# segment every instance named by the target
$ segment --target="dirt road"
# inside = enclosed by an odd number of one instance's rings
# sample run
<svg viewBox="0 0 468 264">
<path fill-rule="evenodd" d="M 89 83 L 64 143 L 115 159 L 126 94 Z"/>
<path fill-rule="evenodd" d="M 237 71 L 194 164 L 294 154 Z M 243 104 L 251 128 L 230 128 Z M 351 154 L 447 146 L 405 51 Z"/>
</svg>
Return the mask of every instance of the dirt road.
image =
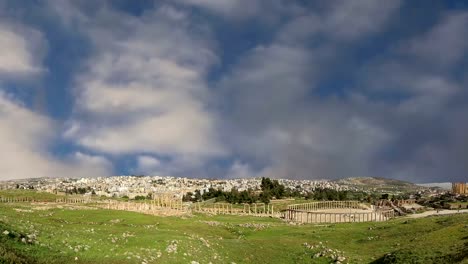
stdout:
<svg viewBox="0 0 468 264">
<path fill-rule="evenodd" d="M 437 210 L 422 212 L 424 213 L 414 214 L 410 214 L 405 217 L 412 218 L 420 218 L 435 215 L 446 215 L 464 213 L 468 213 L 468 209 L 463 209 L 461 210 L 439 210 L 439 212 L 437 212 Z"/>
</svg>

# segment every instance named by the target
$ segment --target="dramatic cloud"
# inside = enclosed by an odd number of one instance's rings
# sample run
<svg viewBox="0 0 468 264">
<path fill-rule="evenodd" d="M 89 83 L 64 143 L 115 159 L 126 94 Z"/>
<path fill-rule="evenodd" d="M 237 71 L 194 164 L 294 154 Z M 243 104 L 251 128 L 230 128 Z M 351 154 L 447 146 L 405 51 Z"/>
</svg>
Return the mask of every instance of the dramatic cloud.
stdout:
<svg viewBox="0 0 468 264">
<path fill-rule="evenodd" d="M 65 157 L 57 158 L 50 154 L 48 149 L 53 141 L 58 138 L 57 131 L 59 126 L 56 122 L 45 116 L 34 112 L 12 95 L 3 91 L 3 84 L 0 88 L 0 144 L 2 148 L 0 155 L 0 180 L 11 179 L 41 177 L 57 177 L 61 176 L 74 177 L 85 177 L 111 174 L 112 165 L 108 160 L 102 157 L 88 155 L 80 152 L 76 152 Z M 14 81 L 20 79 L 31 79 L 39 77 L 44 71 L 42 64 L 46 44 L 42 34 L 38 31 L 23 25 L 15 23 L 0 23 L 0 77 L 4 80 Z"/>
<path fill-rule="evenodd" d="M 151 153 L 176 159 L 186 156 L 196 160 L 200 158 L 223 154 L 225 150 L 218 140 L 216 129 L 216 114 L 208 110 L 210 98 L 205 80 L 208 68 L 217 61 L 209 31 L 205 27 L 192 25 L 186 13 L 167 6 L 163 6 L 140 17 L 134 17 L 108 10 L 104 10 L 94 22 L 93 27 L 89 32 L 94 48 L 92 56 L 87 63 L 87 70 L 78 77 L 75 92 L 78 97 L 74 116 L 65 135 L 87 148 L 102 152 L 116 154 Z M 107 20 L 115 21 L 110 29 Z"/>
<path fill-rule="evenodd" d="M 460 61 L 465 57 L 468 46 L 468 29 L 466 26 L 468 23 L 468 12 L 463 12 L 461 13 L 455 13 L 446 15 L 440 23 L 424 34 L 412 40 L 406 45 L 408 54 L 415 56 L 415 58 L 421 60 L 421 63 L 428 63 L 435 67 L 449 67 Z"/>
<path fill-rule="evenodd" d="M 468 128 L 465 124 L 463 114 L 466 110 L 466 81 L 460 79 L 456 71 L 447 71 L 449 67 L 455 68 L 466 60 L 468 37 L 462 24 L 466 24 L 467 12 L 463 13 L 453 13 L 443 16 L 439 22 L 426 32 L 399 43 L 397 50 L 392 50 L 382 59 L 365 67 L 363 73 L 363 87 L 372 95 L 387 93 L 401 98 L 398 102 L 387 105 L 388 113 L 383 124 L 386 130 L 391 132 L 395 137 L 388 144 L 382 147 L 381 155 L 374 161 L 381 173 L 403 179 L 421 180 L 437 180 L 441 175 L 449 173 L 452 178 L 463 180 L 465 174 L 468 154 L 460 149 L 466 146 Z"/>
<path fill-rule="evenodd" d="M 376 32 L 383 24 L 389 15 L 398 5 L 370 7 L 363 2 L 358 2 L 367 8 L 353 7 L 343 3 L 337 3 L 330 10 L 331 14 L 307 14 L 289 22 L 278 32 L 277 37 L 269 46 L 259 46 L 246 55 L 223 81 L 222 85 L 231 98 L 229 129 L 234 149 L 258 168 L 256 175 L 293 178 L 321 178 L 372 175 L 371 160 L 381 146 L 390 140 L 391 135 L 368 115 L 359 104 L 370 104 L 365 99 L 357 102 L 328 99 L 321 100 L 313 95 L 324 75 L 325 65 L 333 65 L 342 40 L 351 41 L 357 37 Z M 313 48 L 304 45 L 304 40 L 323 39 L 324 35 L 329 39 Z M 362 16 L 358 21 L 341 16 L 340 13 L 348 15 L 351 11 Z M 369 23 L 377 7 L 381 11 L 381 18 L 373 23 Z M 368 21 L 369 25 L 365 26 L 363 21 Z"/>
<path fill-rule="evenodd" d="M 73 170 L 72 176 L 106 174 L 112 169 L 112 162 L 119 162 L 116 174 L 154 174 L 199 177 L 238 177 L 261 176 L 314 179 L 359 176 L 384 176 L 421 182 L 465 179 L 468 161 L 467 89 L 468 41 L 468 10 L 440 3 L 440 8 L 424 7 L 424 12 L 412 12 L 422 7 L 411 2 L 359 0 L 306 1 L 282 0 L 203 0 L 145 1 L 128 5 L 123 2 L 47 1 L 34 4 L 35 16 L 30 16 L 31 7 L 0 0 L 0 79 L 2 86 L 0 140 L 11 155 L 3 154 L 8 162 L 0 166 L 5 173 L 19 177 L 62 174 Z M 34 95 L 29 86 L 45 87 L 43 95 L 49 104 L 40 115 L 30 110 Z M 22 160 L 32 165 L 19 168 Z"/>
<path fill-rule="evenodd" d="M 277 34 L 277 38 L 268 46 L 258 46 L 243 58 L 223 80 L 222 84 L 230 98 L 228 129 L 235 153 L 249 161 L 241 167 L 257 168 L 251 173 L 262 176 L 296 178 L 334 178 L 376 175 L 421 181 L 436 180 L 442 174 L 446 164 L 452 164 L 450 169 L 452 177 L 462 179 L 467 154 L 460 155 L 460 150 L 453 143 L 466 142 L 466 137 L 452 129 L 457 124 L 459 130 L 465 130 L 461 119 L 453 118 L 440 124 L 446 117 L 446 113 L 464 112 L 461 108 L 451 109 L 450 104 L 460 94 L 462 85 L 450 76 L 429 70 L 427 62 L 439 63 L 428 53 L 415 53 L 412 48 L 386 51 L 389 55 L 380 59 L 378 63 L 364 67 L 363 76 L 356 75 L 357 83 L 363 86 L 344 86 L 345 97 L 321 97 L 317 90 L 334 77 L 333 68 L 343 62 L 340 55 L 352 50 L 363 38 L 367 38 L 385 29 L 385 24 L 398 7 L 398 1 L 388 5 L 373 4 L 362 1 L 350 2 L 336 2 L 328 9 L 330 13 L 318 14 L 311 13 L 289 21 Z M 427 34 L 436 39 L 444 39 L 447 31 L 461 32 L 460 20 L 464 19 L 464 14 L 453 14 L 445 17 L 426 34 L 403 41 L 398 47 L 416 47 L 418 41 L 424 42 L 428 50 L 443 50 L 451 45 L 455 46 L 453 58 L 446 62 L 454 63 L 463 59 L 465 52 L 462 48 L 466 34 L 449 33 L 451 37 L 434 43 L 421 41 Z M 394 93 L 401 93 L 399 103 L 389 100 Z M 408 54 L 422 60 L 409 62 Z M 383 94 L 383 100 L 372 99 L 378 94 Z M 315 41 L 317 45 L 311 47 L 303 44 Z M 236 170 L 240 167 L 237 162 L 230 170 Z M 357 71 L 352 64 L 348 71 Z"/>
</svg>

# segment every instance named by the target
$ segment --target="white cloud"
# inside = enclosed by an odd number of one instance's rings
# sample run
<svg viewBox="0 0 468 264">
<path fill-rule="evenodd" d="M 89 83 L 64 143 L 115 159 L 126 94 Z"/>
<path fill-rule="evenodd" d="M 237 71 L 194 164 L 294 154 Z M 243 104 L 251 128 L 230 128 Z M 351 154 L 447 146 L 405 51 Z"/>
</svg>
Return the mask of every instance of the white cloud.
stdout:
<svg viewBox="0 0 468 264">
<path fill-rule="evenodd" d="M 36 113 L 4 94 L 0 98 L 0 143 L 7 152 L 1 154 L 0 172 L 7 177 L 106 175 L 113 166 L 102 154 L 136 158 L 135 172 L 146 174 L 233 177 L 263 176 L 297 178 L 327 178 L 353 176 L 392 176 L 404 179 L 434 179 L 442 175 L 464 178 L 467 164 L 466 88 L 459 80 L 464 68 L 456 67 L 467 59 L 467 12 L 446 13 L 435 26 L 395 44 L 390 41 L 403 37 L 394 31 L 385 45 L 371 40 L 372 36 L 384 32 L 389 24 L 396 21 L 401 1 L 341 0 L 320 2 L 277 0 L 177 0 L 160 3 L 138 15 L 112 10 L 112 3 L 48 2 L 50 6 L 65 25 L 65 30 L 73 30 L 90 38 L 90 56 L 73 82 L 73 112 L 62 135 L 85 150 L 60 158 L 55 157 L 47 151 L 58 129 L 54 121 Z M 18 76 L 34 76 L 43 71 L 41 64 L 44 36 L 31 28 L 1 22 L 0 30 L 0 73 L 2 79 Z M 238 46 L 234 42 L 225 50 L 218 46 L 210 29 L 222 32 L 220 41 L 228 41 L 227 36 L 247 36 Z M 369 59 L 378 60 L 364 69 L 364 76 L 355 76 L 353 72 Z M 209 24 L 221 18 L 243 25 Z M 219 159 L 235 159 L 230 168 L 225 168 Z M 200 16 L 200 8 L 215 16 Z M 247 37 L 259 28 L 260 37 Z M 392 29 L 403 29 L 406 25 L 393 24 Z M 248 45 L 258 45 L 249 51 L 242 50 Z M 244 35 L 244 26 L 253 28 Z M 414 33 L 411 26 L 404 36 Z M 221 58 L 230 58 L 219 66 Z M 212 85 L 217 76 L 222 81 Z M 102 153 L 97 156 L 84 153 Z M 361 52 L 363 47 L 372 49 Z"/>
<path fill-rule="evenodd" d="M 158 159 L 151 156 L 143 155 L 141 155 L 137 157 L 137 166 L 136 170 L 137 172 L 141 172 L 145 174 L 158 175 L 161 168 L 161 163 Z"/>
<path fill-rule="evenodd" d="M 87 63 L 87 69 L 78 76 L 75 91 L 77 98 L 75 113 L 64 135 L 85 147 L 100 152 L 116 154 L 150 153 L 168 155 L 175 159 L 181 156 L 192 156 L 192 159 L 221 155 L 226 151 L 217 139 L 216 115 L 209 110 L 210 97 L 205 79 L 209 67 L 217 63 L 215 48 L 209 32 L 205 27 L 192 25 L 186 13 L 168 6 L 163 6 L 140 17 L 130 16 L 110 10 L 103 10 L 99 17 L 89 19 L 93 22 L 88 33 L 94 45 L 94 51 Z M 107 26 L 109 20 L 115 21 L 112 25 L 112 31 Z"/>
<path fill-rule="evenodd" d="M 277 22 L 281 21 L 282 17 L 290 15 L 297 14 L 304 12 L 304 8 L 295 1 L 283 0 L 176 0 L 174 1 L 184 5 L 196 7 L 227 19 L 241 21 L 251 19 L 257 19 L 264 22 Z"/>
<path fill-rule="evenodd" d="M 0 77 L 6 78 L 21 77 L 36 75 L 42 72 L 41 62 L 45 47 L 45 43 L 42 34 L 37 30 L 17 24 L 8 23 L 0 21 Z"/>
<path fill-rule="evenodd" d="M 295 16 L 279 31 L 278 40 L 291 44 L 303 43 L 306 41 L 320 42 L 320 37 L 325 38 L 328 45 L 338 45 L 343 42 L 349 45 L 349 42 L 357 42 L 373 34 L 379 33 L 384 30 L 400 7 L 401 1 L 394 1 L 378 2 L 370 0 L 359 0 L 354 1 L 338 0 L 326 2 L 326 8 L 320 12 L 310 8 L 308 12 Z"/>
<path fill-rule="evenodd" d="M 324 22 L 324 31 L 337 39 L 344 40 L 355 40 L 368 34 L 378 32 L 385 26 L 392 14 L 394 14 L 399 8 L 402 2 L 398 0 L 393 1 L 389 1 L 357 0 L 353 1 L 341 0 L 336 1 L 332 1 L 331 7 L 328 13 L 323 16 Z"/>
<path fill-rule="evenodd" d="M 237 11 L 241 11 L 239 9 L 242 5 L 246 11 L 249 12 L 249 10 L 255 11 L 256 7 L 258 5 L 258 1 L 232 0 L 177 0 L 186 4 L 197 6 L 204 8 L 217 13 L 228 14 L 232 14 Z"/>
<path fill-rule="evenodd" d="M 257 176 L 257 175 L 250 167 L 247 163 L 243 163 L 237 160 L 231 165 L 231 166 L 228 171 L 226 177 L 226 178 L 239 179 L 251 178 Z"/>
<path fill-rule="evenodd" d="M 57 137 L 58 125 L 55 121 L 43 115 L 36 113 L 29 109 L 12 95 L 2 91 L 4 87 L 0 87 L 0 144 L 2 148 L 0 155 L 0 180 L 11 179 L 41 177 L 75 177 L 104 176 L 109 175 L 112 169 L 112 165 L 106 158 L 99 156 L 94 156 L 78 152 L 59 158 L 52 155 L 48 149 Z M 4 80 L 35 79 L 45 71 L 42 62 L 46 52 L 47 43 L 40 31 L 12 21 L 0 21 L 0 76 Z"/>
<path fill-rule="evenodd" d="M 380 115 L 385 122 L 380 122 L 381 126 L 393 136 L 388 143 L 383 145 L 374 163 L 380 174 L 392 177 L 421 181 L 427 180 L 434 181 L 449 174 L 452 179 L 463 179 L 466 168 L 466 153 L 463 149 L 467 141 L 466 133 L 467 129 L 462 112 L 466 111 L 466 93 L 463 88 L 465 84 L 456 77 L 456 65 L 465 59 L 467 54 L 466 13 L 446 13 L 441 20 L 425 32 L 402 40 L 396 45 L 397 49 L 391 49 L 382 53 L 378 60 L 370 63 L 364 68 L 358 81 L 365 92 L 377 97 L 385 110 L 374 111 Z"/>
<path fill-rule="evenodd" d="M 86 177 L 107 176 L 111 173 L 113 166 L 111 162 L 106 158 L 102 156 L 96 155 L 91 155 L 87 154 L 77 151 L 70 157 L 65 161 L 66 169 L 65 173 L 69 173 L 70 170 L 76 170 L 71 174 L 76 176 L 74 177 Z"/>
<path fill-rule="evenodd" d="M 12 98 L 0 92 L 0 144 L 2 147 L 0 154 L 0 180 L 11 179 L 41 177 L 74 177 L 105 176 L 110 174 L 112 166 L 104 157 L 94 156 L 87 155 L 79 152 L 62 160 L 56 158 L 49 154 L 47 150 L 48 145 L 54 140 L 57 127 L 55 122 L 46 117 L 33 112 L 23 106 Z"/>
<path fill-rule="evenodd" d="M 366 66 L 362 72 L 362 79 L 366 80 L 363 87 L 375 93 L 389 92 L 402 94 L 406 97 L 398 105 L 395 110 L 403 116 L 408 115 L 419 115 L 423 117 L 430 117 L 447 110 L 450 106 L 451 100 L 461 92 L 463 87 L 449 69 L 465 58 L 468 50 L 468 32 L 466 26 L 468 19 L 468 12 L 462 13 L 448 13 L 434 25 L 425 32 L 397 42 L 397 49 L 393 49 L 376 61 Z"/>
<path fill-rule="evenodd" d="M 243 57 L 239 61 L 223 79 L 222 85 L 229 97 L 230 109 L 227 124 L 232 151 L 250 163 L 235 164 L 231 170 L 272 177 L 303 178 L 322 178 L 370 175 L 375 171 L 373 165 L 374 158 L 393 137 L 392 132 L 385 127 L 372 111 L 381 110 L 366 99 L 335 99 L 317 98 L 313 92 L 327 75 L 335 63 L 340 63 L 340 54 L 345 49 L 349 49 L 352 44 L 384 30 L 393 13 L 399 9 L 400 1 L 382 4 L 371 1 L 335 1 L 327 3 L 325 11 L 320 13 L 310 9 L 307 14 L 295 17 L 279 29 L 271 44 L 254 48 Z M 252 167 L 264 169 L 249 173 Z"/>
<path fill-rule="evenodd" d="M 428 63 L 433 67 L 449 67 L 454 65 L 461 60 L 462 60 L 468 48 L 468 27 L 466 26 L 468 23 L 468 12 L 462 12 L 460 13 L 449 13 L 437 24 L 432 29 L 425 33 L 412 39 L 403 45 L 402 44 L 403 52 L 414 56 L 422 62 L 420 63 Z"/>
</svg>

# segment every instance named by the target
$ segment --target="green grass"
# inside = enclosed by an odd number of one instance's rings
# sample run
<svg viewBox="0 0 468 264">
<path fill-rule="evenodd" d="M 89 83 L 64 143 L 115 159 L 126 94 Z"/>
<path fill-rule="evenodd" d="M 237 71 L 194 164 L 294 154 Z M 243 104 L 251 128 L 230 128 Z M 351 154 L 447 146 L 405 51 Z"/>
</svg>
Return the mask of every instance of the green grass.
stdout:
<svg viewBox="0 0 468 264">
<path fill-rule="evenodd" d="M 67 207 L 38 210 L 33 204 L 0 204 L 0 263 L 186 263 L 194 261 L 205 263 L 331 263 L 331 258 L 323 257 L 311 257 L 325 248 L 340 251 L 348 263 L 468 263 L 468 214 L 417 219 L 400 219 L 378 223 L 349 223 L 326 225 L 290 225 L 278 219 L 220 215 L 216 216 L 196 215 L 189 217 L 158 217 L 131 212 Z M 177 252 L 168 253 L 171 243 L 177 244 Z M 27 235 L 37 235 L 31 244 L 27 242 Z M 307 247 L 303 244 L 314 245 L 313 249 Z M 6 229 L 9 235 L 2 234 Z M 21 242 L 24 237 L 27 243 Z"/>
</svg>

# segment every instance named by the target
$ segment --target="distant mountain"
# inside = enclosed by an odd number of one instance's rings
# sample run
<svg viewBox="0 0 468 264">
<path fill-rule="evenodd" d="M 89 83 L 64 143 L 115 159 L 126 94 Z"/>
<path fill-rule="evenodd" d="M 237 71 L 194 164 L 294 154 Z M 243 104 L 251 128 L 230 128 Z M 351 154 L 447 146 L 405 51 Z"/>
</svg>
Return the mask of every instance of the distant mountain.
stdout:
<svg viewBox="0 0 468 264">
<path fill-rule="evenodd" d="M 347 178 L 336 180 L 335 181 L 335 182 L 343 184 L 362 185 L 369 185 L 382 186 L 386 185 L 407 186 L 413 186 L 417 184 L 415 184 L 410 182 L 392 179 L 389 179 L 377 177 L 349 177 L 351 178 Z"/>
<path fill-rule="evenodd" d="M 392 179 L 389 179 L 377 177 L 352 177 L 350 178 L 346 178 L 333 181 L 339 184 L 342 184 L 359 189 L 368 189 L 366 190 L 372 189 L 378 191 L 392 191 L 390 192 L 399 191 L 414 191 L 428 188 L 427 187 L 421 186 L 410 182 Z"/>
<path fill-rule="evenodd" d="M 452 183 L 450 182 L 442 182 L 440 183 L 430 183 L 418 184 L 416 185 L 427 187 L 438 187 L 445 190 L 451 190 L 452 186 Z"/>
</svg>

